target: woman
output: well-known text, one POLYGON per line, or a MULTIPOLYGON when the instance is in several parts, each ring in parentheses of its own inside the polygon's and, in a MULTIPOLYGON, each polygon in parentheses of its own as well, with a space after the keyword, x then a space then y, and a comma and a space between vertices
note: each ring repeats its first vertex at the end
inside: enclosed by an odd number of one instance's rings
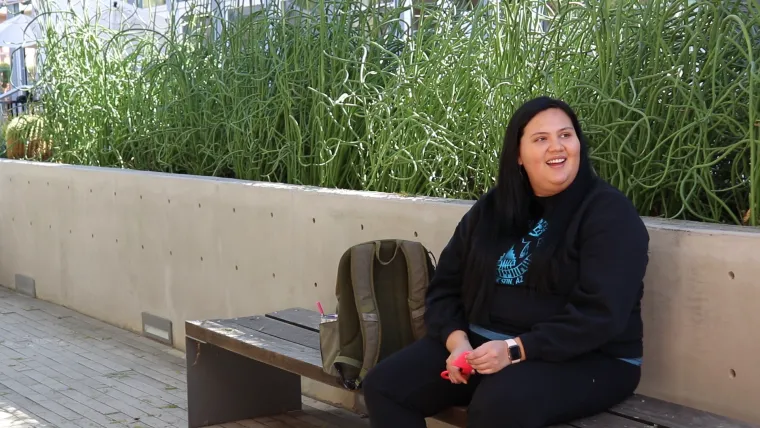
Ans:
POLYGON ((562 101, 544 97, 531 100, 517 110, 507 128, 502 151, 497 186, 477 201, 461 220, 443 251, 428 290, 426 315, 427 336, 380 362, 366 377, 363 387, 372 428, 402 428, 425 427, 425 419, 453 406, 468 405, 468 426, 475 428, 539 428, 597 414, 622 401, 634 392, 640 380, 640 359, 643 353, 640 305, 648 256, 649 234, 633 205, 623 194, 594 175, 587 153, 588 149, 575 113, 562 101), (452 362, 469 350, 466 360, 476 371, 467 378, 452 362), (441 376, 443 370, 449 371, 449 381, 441 376))

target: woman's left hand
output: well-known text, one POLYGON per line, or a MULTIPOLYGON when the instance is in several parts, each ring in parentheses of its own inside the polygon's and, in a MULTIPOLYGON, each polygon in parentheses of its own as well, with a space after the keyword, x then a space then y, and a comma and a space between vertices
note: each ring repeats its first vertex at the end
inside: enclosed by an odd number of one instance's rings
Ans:
POLYGON ((494 340, 485 343, 478 347, 466 357, 469 364, 480 374, 492 374, 499 371, 511 363, 508 354, 508 346, 506 342, 501 340, 494 340))

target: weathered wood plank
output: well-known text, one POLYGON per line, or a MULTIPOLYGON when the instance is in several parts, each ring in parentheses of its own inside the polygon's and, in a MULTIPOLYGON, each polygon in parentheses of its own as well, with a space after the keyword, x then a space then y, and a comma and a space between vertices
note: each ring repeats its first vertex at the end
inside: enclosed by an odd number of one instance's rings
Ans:
POLYGON ((252 330, 232 322, 194 321, 187 321, 185 325, 186 335, 200 341, 212 344, 242 355, 309 378, 331 385, 340 387, 337 380, 322 371, 320 352, 305 346, 283 340, 270 335, 252 330))
POLYGON ((653 425, 635 421, 619 416, 608 413, 602 413, 591 417, 569 422, 569 425, 576 428, 651 428, 653 425))
POLYGON ((255 420, 266 428, 292 428, 292 426, 281 421, 268 416, 267 418, 258 418, 255 420))
MULTIPOLYGON (((284 413, 284 414, 273 416, 272 418, 282 423, 286 426, 290 428, 313 428, 315 426, 302 420, 296 418, 294 414, 290 413, 284 413)), ((303 411, 298 412, 303 414, 303 411)))
POLYGON ((250 329, 256 331, 264 333, 284 340, 302 345, 319 351, 319 333, 311 330, 275 319, 262 316, 247 317, 235 318, 228 320, 213 320, 217 322, 229 321, 250 329))
POLYGON ((707 412, 644 396, 637 395, 612 408, 611 413, 639 420, 669 428, 758 428, 758 426, 707 412))
MULTIPOLYGON (((266 428, 266 426, 260 423, 255 420, 244 420, 242 421, 237 421, 236 423, 241 426, 247 428, 266 428)), ((220 427, 224 427, 223 425, 220 427)))
MULTIPOLYGON (((567 424, 554 425, 548 428, 651 428, 653 426, 629 420, 623 417, 603 413, 592 417, 581 420, 573 421, 567 424)), ((455 407, 445 411, 438 415, 438 418, 456 426, 466 426, 467 416, 466 407, 455 407)))
POLYGON ((303 308, 291 308, 266 314, 267 317, 279 320, 293 325, 298 326, 317 332, 319 332, 320 314, 316 311, 303 308))
POLYGON ((319 417, 320 411, 316 409, 312 408, 307 405, 304 405, 301 414, 293 416, 297 419, 306 423, 315 428, 328 428, 332 426, 330 423, 319 417))

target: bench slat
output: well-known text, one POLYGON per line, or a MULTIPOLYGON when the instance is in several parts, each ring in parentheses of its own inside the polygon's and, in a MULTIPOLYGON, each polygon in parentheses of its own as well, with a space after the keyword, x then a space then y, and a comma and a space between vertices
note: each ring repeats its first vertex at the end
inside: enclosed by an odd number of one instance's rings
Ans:
POLYGON ((267 317, 278 320, 316 332, 319 332, 320 317, 319 312, 303 308, 291 308, 266 314, 267 317))
POLYGON ((577 428, 652 428, 653 425, 638 422, 608 413, 602 413, 591 417, 580 420, 570 422, 570 426, 577 428))
POLYGON ((711 413, 640 395, 636 396, 612 408, 611 413, 632 418, 670 428, 758 428, 758 425, 753 425, 711 413))
MULTIPOLYGON (((597 415, 579 420, 572 421, 566 424, 554 425, 548 428, 653 428, 653 425, 635 421, 619 416, 608 413, 602 413, 597 415)), ((442 412, 439 416, 455 426, 466 426, 466 408, 462 407, 455 407, 442 412)))
POLYGON ((230 321, 247 328, 274 336, 290 342, 296 343, 319 351, 319 333, 291 324, 274 319, 262 316, 253 316, 251 317, 234 318, 228 321, 230 321))

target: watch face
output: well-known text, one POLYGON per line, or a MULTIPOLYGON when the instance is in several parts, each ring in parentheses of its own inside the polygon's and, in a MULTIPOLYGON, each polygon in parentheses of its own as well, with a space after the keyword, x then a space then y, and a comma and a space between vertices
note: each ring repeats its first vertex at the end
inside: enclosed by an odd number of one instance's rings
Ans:
POLYGON ((521 355, 519 346, 511 346, 510 348, 509 346, 509 351, 510 359, 514 361, 515 360, 521 359, 521 355))

